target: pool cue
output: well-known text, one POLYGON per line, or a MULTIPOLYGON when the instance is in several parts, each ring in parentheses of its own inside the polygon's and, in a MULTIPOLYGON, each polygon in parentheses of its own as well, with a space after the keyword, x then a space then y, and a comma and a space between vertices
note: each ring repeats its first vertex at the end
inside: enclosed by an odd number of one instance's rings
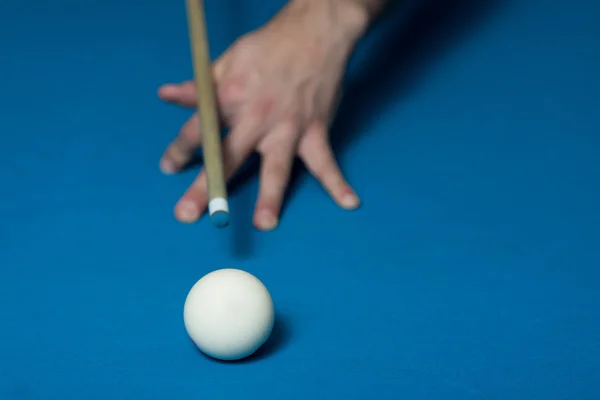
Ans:
POLYGON ((208 207, 211 222, 217 227, 223 227, 227 225, 229 220, 229 208, 226 183, 224 177, 219 120, 210 58, 204 7, 204 0, 186 0, 190 40, 196 88, 197 105, 202 136, 204 165, 207 178, 207 185, 209 202, 208 207))

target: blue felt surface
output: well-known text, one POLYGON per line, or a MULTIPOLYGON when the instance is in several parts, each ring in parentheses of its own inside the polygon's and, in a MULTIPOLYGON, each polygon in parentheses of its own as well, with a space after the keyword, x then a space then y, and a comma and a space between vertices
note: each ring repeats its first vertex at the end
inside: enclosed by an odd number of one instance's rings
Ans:
MULTIPOLYGON (((191 74, 184 3, 160 1, 0 1, 0 399, 89 400, 128 399, 395 399, 427 400, 504 399, 600 399, 600 234, 599 183, 600 7, 593 1, 545 2, 530 0, 494 2, 448 1, 414 17, 396 10, 359 45, 347 78, 344 101, 333 134, 342 167, 364 202, 360 210, 348 213, 337 208, 314 180, 301 172, 277 231, 261 234, 250 225, 258 184, 254 175, 230 194, 231 224, 227 230, 216 230, 207 218, 194 225, 177 224, 171 208, 198 171, 165 177, 158 170, 158 158, 189 113, 160 103, 154 93, 162 82, 186 80, 191 74), (200 355, 186 336, 182 316, 184 298, 195 281, 211 270, 230 267, 244 269, 258 276, 270 289, 279 317, 272 340, 261 356, 240 364, 219 364, 200 355)), ((264 22, 284 1, 212 1, 207 4, 212 52, 217 56, 238 36, 264 22)))

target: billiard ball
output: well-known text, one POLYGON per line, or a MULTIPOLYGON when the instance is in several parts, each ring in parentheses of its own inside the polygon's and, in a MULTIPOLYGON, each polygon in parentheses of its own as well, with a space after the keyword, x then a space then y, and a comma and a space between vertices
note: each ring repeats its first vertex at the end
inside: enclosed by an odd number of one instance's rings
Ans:
POLYGON ((185 301, 184 310, 184 322, 187 333, 195 345, 205 354, 216 359, 230 361, 246 358, 257 351, 267 340, 271 334, 274 323, 274 306, 270 293, 262 282, 252 274, 238 269, 220 269, 203 276, 190 290, 185 301))

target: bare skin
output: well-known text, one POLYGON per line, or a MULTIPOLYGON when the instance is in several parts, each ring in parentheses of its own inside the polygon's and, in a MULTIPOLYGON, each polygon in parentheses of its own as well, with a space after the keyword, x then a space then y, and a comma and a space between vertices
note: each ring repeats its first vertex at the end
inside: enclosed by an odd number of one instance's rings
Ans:
MULTIPOLYGON (((240 38, 214 63, 213 71, 222 123, 231 129, 223 144, 223 151, 226 178, 230 179, 253 151, 261 155, 260 186, 253 219, 254 226, 261 230, 273 230, 278 224, 282 202, 287 188, 294 159, 298 156, 308 169, 341 208, 350 210, 359 207, 360 200, 340 171, 329 143, 328 127, 336 107, 339 88, 346 64, 355 44, 363 34, 378 2, 371 0, 292 0, 267 25, 240 38)), ((161 170, 168 175, 180 171, 191 159, 194 153, 201 145, 198 115, 193 115, 183 126, 178 136, 168 147, 160 161, 161 170)), ((175 206, 175 216, 180 222, 191 223, 197 221, 205 211, 208 203, 205 172, 201 172, 175 206)), ((189 81, 178 84, 167 84, 159 89, 159 97, 165 101, 194 109, 196 104, 194 83, 189 81)))

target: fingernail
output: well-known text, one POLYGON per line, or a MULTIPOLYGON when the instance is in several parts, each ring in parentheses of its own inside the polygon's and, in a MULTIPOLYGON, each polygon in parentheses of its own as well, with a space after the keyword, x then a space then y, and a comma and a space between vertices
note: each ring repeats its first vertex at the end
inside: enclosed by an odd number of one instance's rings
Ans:
POLYGON ((354 209, 358 207, 360 203, 360 201, 358 197, 354 192, 350 191, 348 191, 348 192, 342 195, 340 202, 343 208, 348 209, 354 209))
POLYGON ((176 167, 172 160, 168 159, 168 158, 161 159, 160 166, 161 171, 165 174, 174 174, 176 171, 176 167))
POLYGON ((271 230, 275 228, 278 224, 278 220, 274 213, 267 209, 263 209, 258 212, 257 217, 257 224, 261 230, 271 230))
POLYGON ((199 215, 198 209, 196 205, 192 201, 188 200, 183 200, 178 206, 177 212, 179 219, 183 222, 193 222, 198 219, 199 215))

